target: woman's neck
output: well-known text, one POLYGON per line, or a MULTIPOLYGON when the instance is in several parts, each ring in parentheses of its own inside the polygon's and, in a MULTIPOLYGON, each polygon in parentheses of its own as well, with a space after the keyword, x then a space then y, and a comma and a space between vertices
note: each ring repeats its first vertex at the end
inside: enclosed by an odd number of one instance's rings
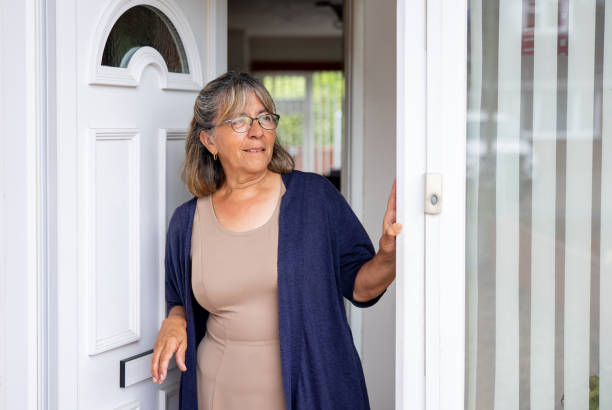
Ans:
POLYGON ((231 176, 226 174, 226 181, 222 188, 223 194, 225 196, 234 193, 239 193, 248 195, 248 191, 252 191, 257 190, 264 185, 269 175, 268 169, 266 169, 259 175, 254 176, 250 175, 241 177, 231 176))

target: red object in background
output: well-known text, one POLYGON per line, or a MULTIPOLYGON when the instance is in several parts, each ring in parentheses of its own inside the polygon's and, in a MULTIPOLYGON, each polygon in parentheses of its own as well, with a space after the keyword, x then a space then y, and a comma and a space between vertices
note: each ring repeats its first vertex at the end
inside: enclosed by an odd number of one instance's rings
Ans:
POLYGON ((568 46, 569 40, 568 31, 569 9, 569 4, 568 0, 559 0, 558 21, 558 55, 568 56, 568 46))
MULTIPOLYGON (((529 0, 524 8, 521 51, 522 55, 534 55, 534 37, 535 15, 535 0, 529 0)), ((557 36, 558 49, 557 54, 567 56, 568 52, 569 37, 568 34, 568 6, 569 8, 568 0, 559 0, 557 36)))
POLYGON ((522 55, 533 55, 534 53, 534 34, 533 30, 527 31, 528 30, 523 30, 522 37, 522 55))
POLYGON ((521 51, 522 55, 534 55, 534 38, 535 16, 535 0, 529 0, 524 4, 523 13, 522 42, 521 51))

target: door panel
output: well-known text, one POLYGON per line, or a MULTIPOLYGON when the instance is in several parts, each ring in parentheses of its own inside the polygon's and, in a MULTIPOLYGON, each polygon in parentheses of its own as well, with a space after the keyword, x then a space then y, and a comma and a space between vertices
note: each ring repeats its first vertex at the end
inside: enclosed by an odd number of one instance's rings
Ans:
MULTIPOLYGON (((98 409, 163 409, 178 408, 178 370, 171 371, 164 385, 156 386, 148 378, 124 388, 120 387, 120 361, 152 350, 160 323, 165 315, 163 259, 166 227, 174 208, 191 197, 180 180, 179 174, 184 155, 184 142, 196 95, 206 80, 216 76, 225 45, 214 33, 224 28, 223 16, 210 14, 225 11, 225 2, 197 0, 180 1, 154 0, 139 2, 131 0, 97 1, 91 0, 58 6, 58 12, 77 14, 73 38, 58 37, 58 47, 73 48, 77 64, 77 77, 73 78, 77 103, 74 114, 76 121, 75 151, 61 149, 60 161, 75 164, 75 175, 60 174, 60 184, 76 198, 76 248, 78 285, 74 287, 65 273, 58 280, 58 289, 66 298, 57 300, 61 311, 68 311, 71 298, 77 302, 78 319, 77 342, 70 340, 71 333, 58 333, 59 345, 71 346, 78 386, 57 383, 59 392, 76 389, 75 402, 61 400, 63 408, 98 409)), ((69 144, 70 135, 58 135, 58 144, 69 144)), ((72 241, 69 230, 64 230, 66 242, 72 241)))

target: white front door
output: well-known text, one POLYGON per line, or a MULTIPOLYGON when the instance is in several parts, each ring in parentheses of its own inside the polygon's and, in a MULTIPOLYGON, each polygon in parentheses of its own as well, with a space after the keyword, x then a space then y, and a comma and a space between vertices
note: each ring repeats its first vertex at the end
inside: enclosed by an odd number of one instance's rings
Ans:
MULTIPOLYGON (((408 189, 417 185, 418 171, 411 159, 424 155, 423 173, 442 173, 441 214, 424 216, 422 270, 406 271, 406 266, 418 264, 405 258, 399 323, 417 325, 415 349, 403 348, 399 369, 400 381, 417 380, 404 385, 399 408, 462 410, 579 410, 612 408, 612 248, 612 2, 596 0, 468 0, 426 0, 417 2, 427 8, 416 19, 419 24, 403 29, 411 14, 399 14, 398 29, 399 49, 398 61, 409 61, 415 52, 424 55, 421 71, 408 64, 399 66, 398 78, 403 76, 405 85, 425 81, 421 95, 408 88, 401 97, 414 105, 404 113, 417 119, 414 139, 423 151, 415 153, 407 150, 397 153, 406 164, 400 173, 404 215, 410 215, 408 189), (415 112, 416 102, 424 103, 425 113, 415 112), (425 297, 411 300, 409 291, 425 297), (418 365, 415 371, 409 359, 418 365)), ((409 346, 401 338, 399 346, 409 346)))
POLYGON ((154 385, 149 376, 150 356, 160 323, 165 316, 163 263, 165 234, 170 215, 176 206, 191 197, 178 177, 184 154, 184 141, 192 115, 196 95, 206 82, 221 73, 225 67, 226 2, 211 0, 112 0, 98 1, 57 1, 58 202, 57 355, 50 360, 57 369, 58 378, 49 382, 56 387, 58 408, 99 409, 155 409, 178 408, 178 369, 172 372, 163 386, 154 385))

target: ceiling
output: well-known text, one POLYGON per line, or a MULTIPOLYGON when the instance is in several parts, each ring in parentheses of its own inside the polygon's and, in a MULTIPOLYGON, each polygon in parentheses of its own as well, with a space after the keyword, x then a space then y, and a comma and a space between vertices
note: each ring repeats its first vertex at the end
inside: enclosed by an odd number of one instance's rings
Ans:
MULTIPOLYGON (((316 0, 228 0, 228 25, 230 30, 243 30, 248 37, 275 37, 279 36, 310 37, 342 37, 342 29, 335 12, 329 7, 316 6, 316 0)), ((339 0, 332 0, 332 3, 341 4, 339 0)))

